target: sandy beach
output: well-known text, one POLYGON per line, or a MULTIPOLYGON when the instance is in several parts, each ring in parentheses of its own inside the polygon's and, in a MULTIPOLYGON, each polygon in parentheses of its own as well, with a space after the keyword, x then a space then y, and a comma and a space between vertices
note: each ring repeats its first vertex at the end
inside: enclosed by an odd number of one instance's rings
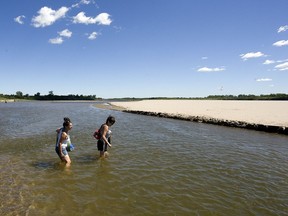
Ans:
POLYGON ((248 122, 246 123, 267 125, 283 127, 288 127, 288 101, 234 101, 212 100, 141 100, 143 101, 123 102, 112 102, 111 105, 122 107, 126 110, 162 113, 173 115, 180 115, 185 117, 194 116, 217 119, 222 120, 248 122))
POLYGON ((15 102, 15 99, 1 99, 0 102, 1 103, 14 102, 15 102))

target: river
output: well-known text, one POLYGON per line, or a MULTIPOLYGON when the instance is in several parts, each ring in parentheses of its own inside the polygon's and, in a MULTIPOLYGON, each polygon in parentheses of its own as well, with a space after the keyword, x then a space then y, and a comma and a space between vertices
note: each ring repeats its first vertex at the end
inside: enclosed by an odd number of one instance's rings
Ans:
POLYGON ((138 115, 105 109, 96 108, 94 102, 16 102, 14 103, 0 103, 0 215, 84 215, 217 215, 287 215, 288 209, 288 136, 275 134, 169 119, 138 115), (55 130, 62 125, 65 115, 73 121, 73 128, 70 132, 72 141, 77 148, 69 154, 73 164, 68 169, 64 167, 54 150, 56 134, 55 130), (115 116, 117 122, 111 128, 113 136, 109 157, 101 160, 96 147, 96 141, 92 136, 93 132, 104 122, 109 115, 115 116))

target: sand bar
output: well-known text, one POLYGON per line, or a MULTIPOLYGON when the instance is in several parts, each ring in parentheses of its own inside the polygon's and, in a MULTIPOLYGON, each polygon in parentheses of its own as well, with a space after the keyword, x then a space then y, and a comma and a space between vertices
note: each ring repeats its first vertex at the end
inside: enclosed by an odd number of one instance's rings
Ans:
POLYGON ((272 125, 270 126, 288 127, 288 101, 239 101, 207 100, 141 100, 143 101, 123 102, 112 102, 111 105, 122 107, 126 110, 162 113, 173 115, 181 115, 186 117, 191 116, 198 116, 206 118, 210 118, 231 121, 239 121, 253 124, 272 125))

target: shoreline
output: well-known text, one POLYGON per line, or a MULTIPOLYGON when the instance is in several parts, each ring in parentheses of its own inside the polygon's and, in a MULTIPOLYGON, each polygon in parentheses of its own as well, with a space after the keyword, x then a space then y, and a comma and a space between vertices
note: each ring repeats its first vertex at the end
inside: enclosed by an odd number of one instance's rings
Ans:
POLYGON ((209 100, 202 101, 192 100, 141 100, 143 101, 127 102, 110 102, 110 109, 136 114, 166 118, 170 118, 174 119, 204 123, 230 127, 275 133, 288 135, 288 101, 231 101, 209 100))
POLYGON ((12 102, 16 102, 16 100, 14 99, 0 99, 0 103, 7 103, 10 102, 8 103, 12 102))

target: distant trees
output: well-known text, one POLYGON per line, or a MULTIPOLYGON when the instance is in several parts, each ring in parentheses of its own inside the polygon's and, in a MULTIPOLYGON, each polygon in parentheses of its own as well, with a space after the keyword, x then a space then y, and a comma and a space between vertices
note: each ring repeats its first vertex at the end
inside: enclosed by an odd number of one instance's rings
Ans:
MULTIPOLYGON (((15 95, 8 95, 0 94, 1 98, 8 99, 17 99, 36 100, 97 100, 96 95, 77 95, 69 94, 71 95, 54 95, 53 91, 48 91, 50 92, 46 95, 42 95, 38 92, 32 96, 28 95, 30 94, 26 94, 24 95, 21 91, 17 91, 15 95)), ((100 99, 102 98, 97 98, 100 99)))
POLYGON ((20 98, 19 99, 23 98, 23 93, 21 91, 17 91, 16 94, 16 98, 20 98))
POLYGON ((257 96, 252 94, 247 95, 241 94, 237 96, 231 95, 211 95, 203 99, 221 100, 288 100, 288 96, 287 94, 279 93, 278 94, 274 94, 264 95, 257 96))
MULTIPOLYGON (((210 95, 206 97, 196 97, 192 98, 192 97, 187 98, 181 97, 161 97, 139 98, 112 98, 109 100, 145 100, 143 99, 150 100, 160 99, 171 100, 176 100, 174 99, 183 100, 288 100, 288 94, 280 93, 276 93, 278 94, 259 95, 255 95, 251 94, 247 95, 243 94, 239 94, 238 96, 232 95, 210 95)), ((39 100, 96 100, 96 99, 100 100, 103 98, 97 98, 96 95, 75 95, 71 94, 67 95, 56 95, 52 92, 54 91, 49 91, 47 95, 42 95, 38 92, 32 96, 31 96, 27 94, 24 95, 21 91, 17 91, 15 95, 10 95, 0 94, 0 98, 5 99, 16 99, 39 100)))
POLYGON ((57 95, 47 94, 49 95, 38 96, 34 99, 39 100, 96 100, 96 95, 87 95, 89 96, 80 95, 76 94, 78 95, 69 94, 71 95, 57 95))

